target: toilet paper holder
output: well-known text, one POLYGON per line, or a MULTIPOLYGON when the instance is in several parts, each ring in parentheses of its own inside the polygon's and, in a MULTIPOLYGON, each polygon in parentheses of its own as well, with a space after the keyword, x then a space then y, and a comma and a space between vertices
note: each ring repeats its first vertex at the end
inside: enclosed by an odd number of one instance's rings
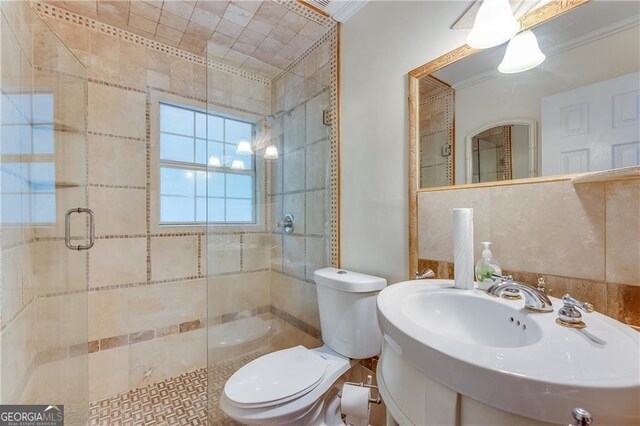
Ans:
MULTIPOLYGON (((345 382, 344 384, 374 389, 378 392, 376 398, 369 397, 369 403, 381 404, 382 402, 378 386, 372 384, 372 376, 368 374, 367 379, 367 383, 362 382, 356 383, 358 382, 345 382)), ((338 396, 340 399, 342 396, 342 391, 339 391, 338 396)))

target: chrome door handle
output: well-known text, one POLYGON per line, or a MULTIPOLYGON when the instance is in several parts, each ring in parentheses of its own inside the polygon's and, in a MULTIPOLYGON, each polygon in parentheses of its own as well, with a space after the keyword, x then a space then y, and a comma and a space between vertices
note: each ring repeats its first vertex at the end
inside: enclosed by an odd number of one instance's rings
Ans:
POLYGON ((68 249, 80 251, 83 250, 87 250, 93 247, 95 243, 95 217, 94 213, 91 209, 78 207, 73 209, 68 210, 65 214, 65 244, 68 249), (87 244, 83 245, 71 245, 71 215, 74 213, 87 213, 89 216, 89 240, 87 244))

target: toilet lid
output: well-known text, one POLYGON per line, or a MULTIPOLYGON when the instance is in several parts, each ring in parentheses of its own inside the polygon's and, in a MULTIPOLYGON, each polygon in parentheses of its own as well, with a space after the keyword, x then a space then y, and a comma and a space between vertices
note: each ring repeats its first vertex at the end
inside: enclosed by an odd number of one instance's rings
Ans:
POLYGON ((307 393, 321 381, 327 368, 327 361, 315 353, 302 346, 297 346, 292 348, 278 351, 265 355, 247 364, 234 373, 225 384, 224 391, 227 398, 234 403, 245 406, 267 406, 289 401, 307 393))

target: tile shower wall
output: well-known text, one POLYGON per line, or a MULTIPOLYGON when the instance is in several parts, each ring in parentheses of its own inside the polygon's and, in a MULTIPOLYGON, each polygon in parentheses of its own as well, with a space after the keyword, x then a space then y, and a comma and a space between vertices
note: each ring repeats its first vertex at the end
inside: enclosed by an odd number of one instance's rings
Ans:
POLYGON ((268 189, 271 206, 273 248, 271 252, 271 304, 279 315, 294 322, 311 334, 319 337, 320 326, 315 285, 313 281, 313 271, 328 266, 328 240, 330 236, 329 200, 330 196, 329 174, 330 170, 330 126, 323 124, 323 110, 330 108, 331 72, 333 54, 332 49, 334 33, 303 57, 286 73, 272 84, 272 111, 291 111, 281 118, 275 127, 274 138, 279 150, 282 154, 272 169, 271 184, 268 189), (285 235, 273 225, 287 213, 293 214, 296 220, 294 233, 285 235))
POLYGON ((419 257, 423 265, 438 269, 437 277, 452 276, 451 207, 474 207, 475 257, 481 256, 479 241, 493 241, 492 252, 505 271, 530 284, 535 284, 538 276, 546 277, 552 295, 559 298, 567 291, 579 299, 593 303, 597 310, 627 324, 640 326, 640 193, 640 179, 602 183, 587 183, 574 185, 567 181, 418 193, 419 257))
POLYGON ((2 91, 2 137, 3 143, 1 159, 2 165, 0 218, 3 224, 1 236, 0 265, 0 281, 2 289, 2 297, 0 303, 0 396, 2 403, 24 403, 26 399, 26 387, 36 368, 35 285, 33 274, 33 262, 35 238, 35 229, 25 220, 27 207, 22 180, 21 159, 19 154, 10 160, 5 148, 10 138, 16 138, 24 144, 24 134, 14 134, 10 125, 16 122, 9 117, 18 116, 28 116, 29 105, 22 105, 9 95, 13 93, 22 93, 32 86, 33 70, 31 45, 33 37, 28 19, 28 11, 19 3, 1 4, 0 26, 1 58, 2 73, 0 84, 2 91), (7 163, 17 163, 18 167, 7 167, 7 163), (17 194, 9 199, 7 193, 17 194), (14 222, 7 227, 6 222, 14 222))
POLYGON ((268 85, 197 64, 156 50, 59 19, 44 17, 45 21, 89 70, 88 93, 88 153, 89 205, 96 213, 97 242, 88 255, 89 311, 89 351, 90 399, 95 400, 206 366, 207 354, 205 328, 207 313, 207 255, 224 246, 225 262, 211 268, 210 273, 221 276, 210 279, 209 286, 243 284, 251 296, 233 307, 254 314, 269 300, 269 233, 239 229, 207 231, 206 227, 159 227, 157 219, 157 148, 153 128, 155 101, 164 97, 205 106, 209 94, 209 107, 240 111, 258 117, 269 114, 271 91, 268 85))

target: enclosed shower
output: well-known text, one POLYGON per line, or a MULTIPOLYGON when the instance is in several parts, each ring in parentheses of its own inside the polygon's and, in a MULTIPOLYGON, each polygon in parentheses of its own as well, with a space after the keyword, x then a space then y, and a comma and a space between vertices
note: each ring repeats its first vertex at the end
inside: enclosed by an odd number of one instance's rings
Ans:
POLYGON ((100 15, 83 14, 80 6, 67 10, 62 2, 1 2, 1 44, 0 239, 0 403, 63 405, 66 425, 105 424, 130 421, 136 424, 229 424, 217 403, 226 379, 241 366, 263 354, 294 345, 320 346, 320 328, 313 271, 338 262, 337 225, 338 180, 337 26, 332 20, 298 12, 271 1, 256 3, 255 18, 303 29, 305 36, 289 35, 277 65, 267 63, 271 54, 262 43, 242 64, 231 65, 215 32, 200 52, 119 28, 116 21, 100 21, 100 15))

